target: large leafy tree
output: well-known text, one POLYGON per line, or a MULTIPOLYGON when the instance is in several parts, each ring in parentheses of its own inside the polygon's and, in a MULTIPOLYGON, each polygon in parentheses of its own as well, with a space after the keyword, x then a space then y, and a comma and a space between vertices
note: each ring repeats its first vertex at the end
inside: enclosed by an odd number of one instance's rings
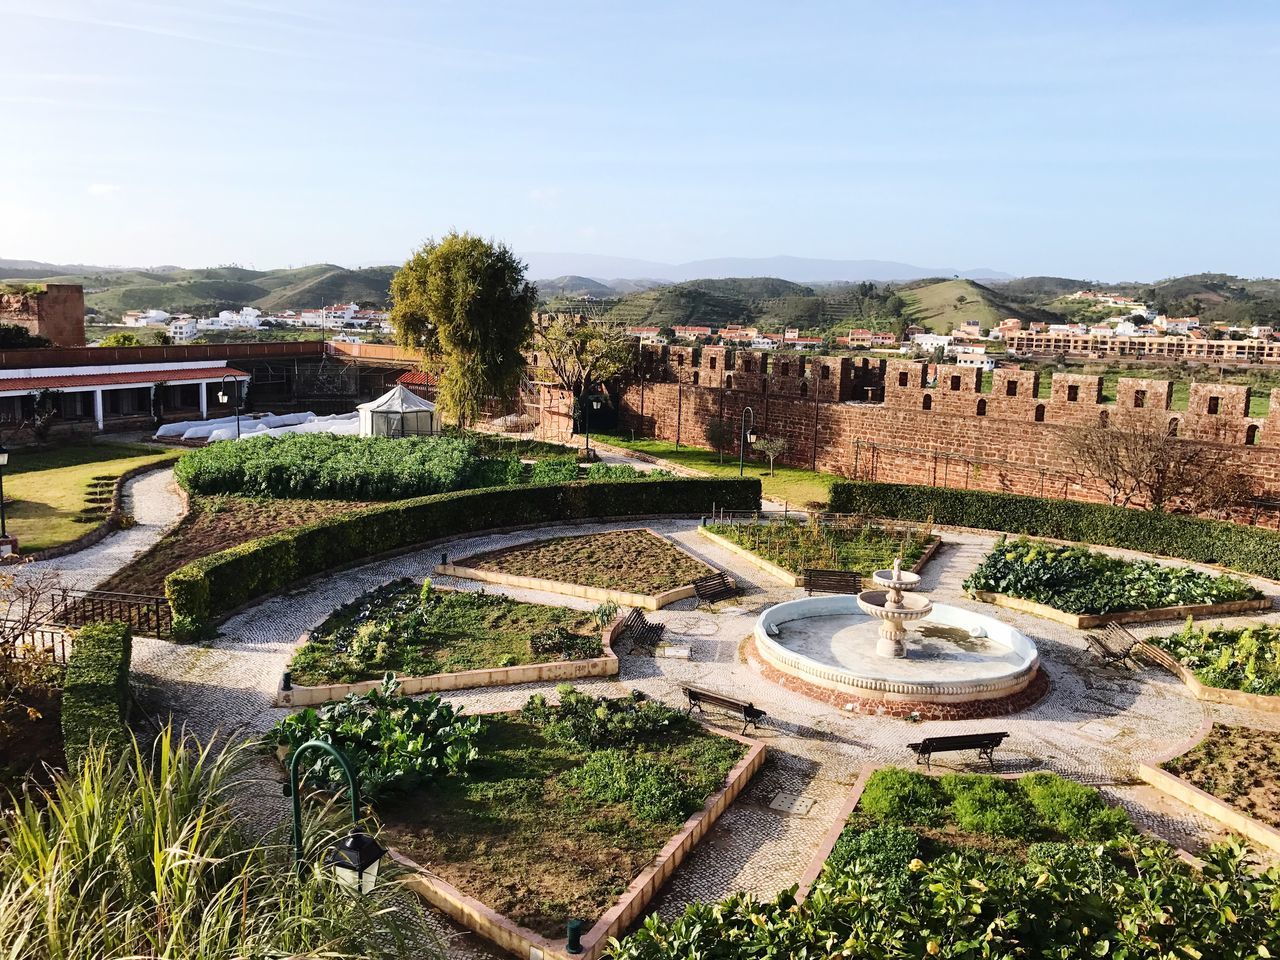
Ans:
POLYGON ((516 395, 525 363, 521 350, 531 336, 537 288, 525 279, 525 266, 508 247, 468 233, 453 232, 438 241, 429 239, 397 272, 391 283, 392 307, 390 317, 399 344, 422 348, 437 359, 442 369, 438 399, 444 411, 462 424, 475 419, 485 398, 506 402, 516 395))
POLYGON ((628 368, 636 357, 636 341, 620 323, 562 314, 556 314, 536 326, 532 343, 540 366, 550 370, 557 381, 579 401, 596 384, 613 378, 628 368))

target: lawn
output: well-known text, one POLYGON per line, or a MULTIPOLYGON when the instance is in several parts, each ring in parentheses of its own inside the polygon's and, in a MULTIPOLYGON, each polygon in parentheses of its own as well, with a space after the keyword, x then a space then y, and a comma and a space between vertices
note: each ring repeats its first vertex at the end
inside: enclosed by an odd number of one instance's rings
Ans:
MULTIPOLYGON (((408 796, 379 805, 385 842, 469 895, 521 925, 549 937, 562 937, 569 917, 585 919, 589 928, 619 897, 693 811, 724 784, 727 774, 746 752, 742 743, 711 733, 671 709, 647 700, 642 712, 659 718, 639 736, 611 735, 588 745, 554 726, 537 710, 484 717, 477 755, 464 778, 440 779, 408 796)), ((629 717, 635 701, 602 701, 580 696, 584 714, 629 717)))
POLYGON ((896 557, 902 557, 904 569, 911 569, 934 539, 927 529, 911 527, 893 528, 868 521, 840 521, 824 525, 798 521, 709 525, 708 530, 737 544, 769 562, 798 575, 808 568, 834 569, 855 572, 868 576, 877 569, 889 569, 896 557))
POLYGON ((152 548, 123 567, 101 584, 100 589, 150 595, 163 595, 165 576, 184 565, 201 557, 238 545, 253 539, 370 505, 360 501, 249 498, 226 495, 192 495, 188 514, 152 548))
POLYGON ((80 537, 104 521, 109 512, 113 482, 122 474, 136 467, 176 459, 179 454, 172 450, 138 444, 106 443, 75 443, 44 449, 12 451, 4 473, 7 531, 17 537, 21 551, 31 552, 61 545, 80 537))
MULTIPOLYGON (((824 508, 830 496, 829 490, 831 482, 841 478, 836 475, 794 467, 777 465, 772 476, 766 461, 762 464, 757 456, 754 460, 749 454, 744 475, 759 477, 762 483, 764 498, 778 502, 785 502, 794 507, 803 508, 816 503, 824 508)), ((736 454, 730 456, 727 452, 723 460, 716 452, 688 446, 677 447, 672 443, 654 439, 631 439, 617 435, 601 436, 606 442, 720 477, 738 477, 738 464, 736 454)))
POLYGON ((602 533, 556 538, 471 556, 456 561, 457 565, 585 586, 651 595, 689 584, 713 571, 663 538, 644 530, 622 530, 602 533))
POLYGON ((296 683, 312 686, 378 679, 389 670, 405 676, 422 676, 567 659, 583 659, 601 655, 600 627, 591 612, 515 601, 500 595, 421 588, 416 582, 403 578, 368 592, 338 610, 312 632, 310 641, 295 655, 290 668, 296 683))
POLYGON ((1162 764, 1164 769, 1256 819, 1273 827, 1280 828, 1280 742, 1274 732, 1215 724, 1208 736, 1190 752, 1162 764))

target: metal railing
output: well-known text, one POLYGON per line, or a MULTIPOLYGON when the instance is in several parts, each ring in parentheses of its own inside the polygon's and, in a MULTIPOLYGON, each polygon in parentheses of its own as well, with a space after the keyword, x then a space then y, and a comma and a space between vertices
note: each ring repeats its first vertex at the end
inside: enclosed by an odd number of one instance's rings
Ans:
POLYGON ((172 612, 166 598, 162 597, 105 591, 64 589, 58 591, 59 598, 54 602, 52 611, 47 621, 58 626, 73 627, 100 621, 118 621, 128 624, 135 632, 163 639, 171 638, 172 631, 172 612))
POLYGON ((58 627, 47 625, 29 627, 18 635, 19 627, 10 621, 0 621, 0 635, 4 635, 11 646, 11 655, 13 659, 24 661, 34 661, 66 664, 70 645, 70 639, 67 631, 58 627))

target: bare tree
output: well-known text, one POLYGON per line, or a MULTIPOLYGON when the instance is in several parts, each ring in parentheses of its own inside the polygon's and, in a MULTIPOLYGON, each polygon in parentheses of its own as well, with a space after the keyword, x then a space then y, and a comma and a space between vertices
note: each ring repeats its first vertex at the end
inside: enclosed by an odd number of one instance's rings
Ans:
POLYGON ((774 462, 776 458, 783 455, 789 446, 786 439, 780 436, 762 436, 757 438, 753 445, 754 449, 769 459, 770 476, 774 476, 774 462))
POLYGON ((1228 509, 1227 499, 1239 496, 1246 482, 1236 469, 1231 448, 1222 442, 1221 436, 1199 443, 1174 436, 1162 419, 1133 413, 1114 415, 1109 421, 1069 432, 1066 447, 1083 478, 1094 481, 1107 492, 1110 504, 1124 506, 1142 503, 1154 511, 1184 505, 1191 509, 1228 509), (1225 482, 1229 473, 1237 476, 1229 483, 1225 482))
POLYGON ((40 719, 40 711, 34 706, 40 702, 35 695, 36 688, 48 685, 51 651, 42 647, 37 631, 53 611, 61 584, 56 574, 49 570, 33 575, 19 578, 11 574, 0 574, 0 727, 7 731, 11 726, 11 718, 25 714, 29 720, 40 719))

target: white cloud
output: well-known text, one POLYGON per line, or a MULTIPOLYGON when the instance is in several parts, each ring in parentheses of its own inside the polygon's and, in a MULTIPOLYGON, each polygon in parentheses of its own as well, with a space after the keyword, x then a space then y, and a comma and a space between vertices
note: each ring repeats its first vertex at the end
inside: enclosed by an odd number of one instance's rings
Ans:
POLYGON ((102 197, 110 196, 120 192, 121 188, 119 184, 101 183, 94 183, 87 186, 87 191, 91 196, 102 197))
POLYGON ((531 201, 535 204, 546 207, 553 207, 557 206, 562 194, 562 190, 558 187, 552 186, 535 188, 530 190, 528 196, 531 201))

